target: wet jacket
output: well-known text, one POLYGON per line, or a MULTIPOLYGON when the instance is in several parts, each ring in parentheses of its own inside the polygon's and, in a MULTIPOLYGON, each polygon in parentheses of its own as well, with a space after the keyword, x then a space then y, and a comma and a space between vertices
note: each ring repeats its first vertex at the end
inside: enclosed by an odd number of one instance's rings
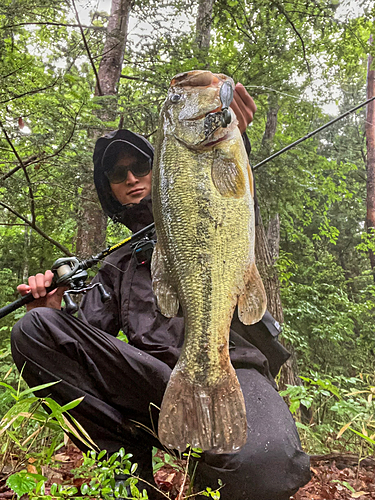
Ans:
MULTIPOLYGON (((139 265, 134 255, 134 249, 126 245, 106 258, 93 282, 101 282, 112 297, 110 301, 102 303, 97 288, 87 294, 81 304, 80 314, 83 319, 92 325, 115 336, 122 330, 127 337, 130 344, 154 356, 172 367, 176 364, 183 343, 184 333, 184 321, 182 317, 167 318, 160 313, 153 293, 149 261, 139 265)), ((267 311, 264 317, 257 325, 245 326, 240 322, 236 313, 232 322, 230 338, 230 353, 232 362, 235 368, 255 368, 272 381, 289 355, 277 339, 280 329, 276 322, 267 311)), ((122 222, 134 232, 138 231, 153 221, 151 196, 146 197, 138 204, 131 207, 123 207, 113 200, 108 182, 104 175, 100 156, 111 141, 121 137, 131 140, 130 131, 119 131, 99 140, 94 153, 95 181, 104 210, 110 217, 122 222)), ((140 136, 136 136, 137 145, 151 155, 151 145, 140 136)))

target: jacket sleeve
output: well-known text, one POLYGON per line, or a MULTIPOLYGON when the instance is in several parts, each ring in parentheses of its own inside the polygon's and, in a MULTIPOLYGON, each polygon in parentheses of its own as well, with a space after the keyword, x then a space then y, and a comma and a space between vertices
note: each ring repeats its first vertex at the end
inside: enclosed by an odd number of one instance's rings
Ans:
POLYGON ((81 303, 79 313, 79 318, 93 326, 114 336, 117 336, 121 326, 119 307, 119 298, 116 289, 116 282, 113 278, 113 274, 108 271, 109 266, 104 265, 99 271, 90 284, 98 283, 102 283, 106 291, 111 295, 111 299, 103 303, 97 286, 86 293, 81 303))

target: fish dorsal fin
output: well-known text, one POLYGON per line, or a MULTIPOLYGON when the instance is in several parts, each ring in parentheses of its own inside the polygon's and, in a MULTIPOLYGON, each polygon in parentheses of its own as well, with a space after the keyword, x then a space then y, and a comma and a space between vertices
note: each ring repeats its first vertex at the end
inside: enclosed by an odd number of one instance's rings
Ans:
POLYGON ((233 197, 238 198, 244 196, 246 189, 246 184, 243 172, 240 166, 235 158, 229 158, 219 151, 217 151, 212 166, 212 181, 216 188, 223 197, 233 197))
POLYGON ((177 315, 179 307, 179 302, 177 294, 173 286, 170 282, 165 259, 160 243, 158 242, 154 249, 151 263, 152 283, 154 293, 156 297, 158 306, 162 314, 167 317, 173 317, 177 315))
POLYGON ((249 267, 244 277, 244 286, 239 296, 238 303, 238 315, 241 322, 246 325, 250 325, 260 321, 266 311, 267 303, 266 295, 263 283, 254 261, 249 267))

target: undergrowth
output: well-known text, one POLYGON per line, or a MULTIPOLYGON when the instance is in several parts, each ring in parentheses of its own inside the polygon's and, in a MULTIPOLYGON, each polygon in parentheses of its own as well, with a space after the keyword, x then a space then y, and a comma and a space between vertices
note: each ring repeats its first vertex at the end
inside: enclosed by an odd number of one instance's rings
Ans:
MULTIPOLYGON (((69 411, 79 405, 82 398, 73 401, 63 406, 58 405, 51 397, 41 398, 34 396, 34 392, 53 386, 56 382, 28 388, 21 377, 15 377, 12 369, 9 369, 0 385, 0 399, 3 403, 2 409, 6 410, 0 422, 0 444, 1 456, 0 471, 6 478, 6 484, 18 498, 26 494, 32 499, 44 497, 48 500, 72 498, 91 499, 96 498, 112 500, 117 497, 133 499, 148 499, 147 490, 141 487, 145 483, 152 488, 157 489, 136 475, 137 464, 130 461, 133 456, 122 449, 108 457, 106 450, 99 450, 93 441, 77 420, 70 415, 69 411), (43 473, 43 468, 49 466, 55 468, 59 466, 55 458, 56 452, 64 446, 64 433, 71 435, 82 442, 89 451, 83 454, 82 465, 71 471, 73 475, 68 484, 53 484, 43 473), (115 481, 115 475, 127 476, 126 480, 119 482, 115 481), (32 463, 32 472, 28 466, 32 463), (72 483, 77 483, 78 478, 79 487, 72 483)), ((183 477, 179 500, 198 495, 209 497, 215 500, 220 499, 220 482, 217 491, 209 488, 194 494, 192 489, 197 461, 191 459, 200 458, 200 449, 190 449, 180 457, 174 456, 172 452, 161 452, 153 456, 154 474, 167 465, 178 471, 183 477)))

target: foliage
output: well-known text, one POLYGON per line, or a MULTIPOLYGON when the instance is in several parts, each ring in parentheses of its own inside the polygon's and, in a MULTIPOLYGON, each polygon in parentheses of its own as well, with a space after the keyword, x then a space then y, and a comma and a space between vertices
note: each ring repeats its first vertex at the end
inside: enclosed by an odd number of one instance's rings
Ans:
POLYGON ((80 488, 70 485, 65 485, 53 483, 47 493, 46 488, 47 478, 39 474, 33 474, 23 470, 12 475, 7 480, 7 485, 16 493, 18 498, 27 493, 30 498, 69 498, 77 496, 81 498, 102 498, 107 499, 120 497, 140 499, 147 499, 148 497, 146 490, 140 492, 137 486, 139 480, 134 474, 137 468, 137 464, 132 465, 129 459, 133 455, 125 453, 123 448, 106 459, 107 452, 103 450, 99 453, 91 451, 83 455, 83 462, 81 466, 73 471, 75 478, 80 478, 84 480, 80 488), (116 484, 115 478, 115 474, 122 474, 130 476, 126 481, 116 484), (126 491, 128 486, 130 492, 126 491))
MULTIPOLYGON (((204 68, 228 74, 245 85, 256 101, 258 109, 248 133, 252 143, 251 161, 253 165, 320 126, 331 118, 365 100, 366 63, 369 50, 368 37, 374 30, 374 6, 368 1, 357 2, 358 14, 343 15, 348 2, 325 0, 313 1, 217 0, 214 5, 211 46, 206 54, 199 53, 195 39, 196 0, 148 2, 134 1, 132 8, 132 28, 127 45, 118 96, 94 97, 95 76, 70 2, 5 0, 0 5, 0 104, 0 202, 3 210, 0 219, 0 306, 17 298, 15 287, 31 274, 44 271, 62 254, 62 250, 43 237, 44 233, 71 252, 75 252, 80 203, 84 185, 91 181, 93 140, 96 133, 114 129, 122 116, 125 126, 154 140, 158 122, 158 114, 172 75, 189 69, 204 68), (115 121, 101 123, 97 111, 104 106, 116 108, 115 121), (276 110, 277 126, 272 137, 265 140, 267 120, 272 110, 276 110)), ((375 340, 373 333, 375 284, 367 253, 374 246, 373 235, 366 232, 366 149, 364 133, 365 112, 363 108, 255 171, 258 198, 265 225, 277 212, 281 222, 280 256, 275 265, 280 277, 285 320, 284 340, 292 344, 298 355, 300 367, 310 380, 303 388, 290 389, 293 410, 301 403, 319 408, 319 423, 303 431, 327 437, 351 420, 364 402, 359 394, 351 401, 348 394, 355 384, 364 391, 355 374, 373 372, 375 340), (337 387, 341 403, 337 402, 332 387, 337 387), (311 381, 329 381, 329 387, 311 381)), ((0 410, 7 413, 17 385, 9 355, 10 326, 24 313, 18 311, 0 321, 0 374, 8 384, 0 394, 0 410)), ((84 29, 89 52, 97 66, 102 52, 108 14, 96 11, 94 6, 84 29)), ((110 223, 107 232, 108 243, 112 244, 128 235, 127 229, 110 223)), ((362 428, 357 426, 358 418, 350 428, 366 437, 362 428)), ((15 428, 4 434, 13 443, 15 428)), ((17 418, 14 425, 22 426, 17 418)))
POLYGON ((359 377, 331 376, 321 379, 317 373, 312 373, 311 377, 301 377, 304 382, 303 386, 290 386, 280 394, 289 398, 291 412, 295 413, 301 406, 311 411, 309 421, 296 422, 307 450, 315 453, 338 452, 351 452, 356 454, 360 451, 360 456, 372 455, 375 451, 375 422, 373 417, 375 408, 373 399, 375 388, 370 377, 364 377, 361 373, 359 377))
POLYGON ((62 431, 72 435, 88 447, 95 449, 96 445, 82 427, 68 412, 81 402, 82 398, 70 402, 62 406, 49 397, 37 397, 33 392, 44 391, 59 382, 53 382, 30 388, 23 388, 24 384, 22 378, 18 377, 18 383, 12 385, 6 382, 0 382, 0 387, 6 390, 2 394, 2 408, 8 408, 0 422, 0 445, 2 460, 0 467, 4 467, 8 458, 16 448, 18 459, 15 467, 29 457, 33 457, 34 467, 40 467, 41 463, 49 463, 53 454, 62 446, 62 431))

